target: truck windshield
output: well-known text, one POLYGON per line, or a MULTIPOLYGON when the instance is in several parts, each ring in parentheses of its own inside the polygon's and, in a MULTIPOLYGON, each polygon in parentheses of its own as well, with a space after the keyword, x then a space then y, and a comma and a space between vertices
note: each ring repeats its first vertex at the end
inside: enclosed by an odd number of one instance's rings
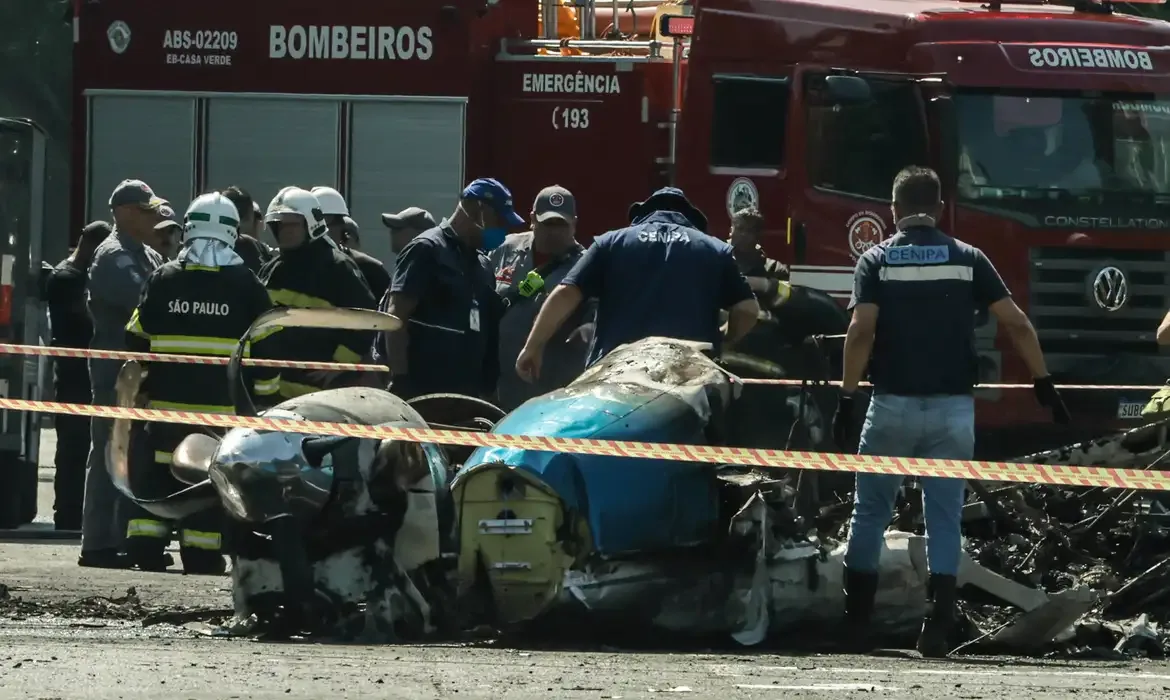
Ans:
POLYGON ((1111 95, 1044 92, 962 91, 955 96, 959 149, 958 187, 960 200, 993 205, 996 200, 1098 201, 1124 199, 1129 203, 1170 203, 1170 102, 1150 95, 1111 95))

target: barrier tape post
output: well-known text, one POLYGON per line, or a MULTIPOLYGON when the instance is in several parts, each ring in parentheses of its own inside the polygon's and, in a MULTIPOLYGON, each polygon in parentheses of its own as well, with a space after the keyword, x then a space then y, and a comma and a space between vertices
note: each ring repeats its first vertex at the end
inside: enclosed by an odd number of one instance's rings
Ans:
POLYGON ((984 462, 934 459, 915 459, 725 447, 512 435, 466 431, 426 429, 308 421, 284 418, 252 417, 0 398, 0 409, 205 426, 223 428, 248 428, 264 431, 343 436, 478 447, 496 447, 567 453, 776 468, 944 477, 992 481, 1162 491, 1170 491, 1170 473, 1135 469, 984 462))

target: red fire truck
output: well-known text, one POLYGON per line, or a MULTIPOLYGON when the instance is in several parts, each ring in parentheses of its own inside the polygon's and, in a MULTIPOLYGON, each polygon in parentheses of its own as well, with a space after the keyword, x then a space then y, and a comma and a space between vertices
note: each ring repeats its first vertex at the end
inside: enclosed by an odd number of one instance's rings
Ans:
MULTIPOLYGON (((240 183, 263 203, 285 184, 334 185, 345 195, 359 224, 376 228, 379 213, 416 205, 446 215, 461 184, 475 176, 498 176, 524 202, 545 184, 560 183, 578 194, 583 239, 626 222, 628 205, 668 181, 678 184, 708 213, 716 236, 726 231, 731 210, 756 203, 768 219, 767 252, 792 265, 792 281, 840 300, 847 298, 857 255, 891 233, 889 198, 893 175, 906 164, 931 164, 944 176, 947 204, 944 228, 986 250, 1035 322, 1054 373, 1078 384, 1161 383, 1170 373, 1152 338, 1170 289, 1170 105, 1170 28, 1162 22, 1117 14, 1104 2, 1002 4, 995 0, 704 0, 692 4, 661 4, 654 0, 579 0, 574 8, 552 0, 418 0, 411 2, 272 0, 156 4, 146 0, 77 0, 76 116, 74 222, 105 216, 108 194, 123 177, 141 177, 180 207, 204 189, 240 183)), ((1026 390, 982 394, 980 421, 985 433, 1039 435, 1047 419, 1026 390)), ((1135 414, 1148 394, 1094 391, 1066 397, 1084 426, 1100 431, 1135 414)), ((985 381, 1028 381, 1023 366, 985 319, 978 334, 985 381)), ((839 306, 826 304, 823 327, 843 329, 846 316, 839 306)), ((371 253, 387 258, 387 243, 369 232, 362 239, 371 253)))

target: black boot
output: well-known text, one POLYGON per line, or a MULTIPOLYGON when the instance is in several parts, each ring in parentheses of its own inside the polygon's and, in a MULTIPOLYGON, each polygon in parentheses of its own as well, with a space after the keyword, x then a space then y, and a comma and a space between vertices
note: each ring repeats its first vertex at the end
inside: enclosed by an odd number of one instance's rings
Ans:
POLYGON ((174 563, 173 557, 164 551, 170 539, 165 539, 153 537, 128 537, 124 545, 127 567, 146 572, 162 572, 174 563))
POLYGON ((871 651, 874 647, 871 630, 871 623, 878 583, 878 574, 874 572, 865 572, 855 571, 845 567, 845 619, 846 647, 850 652, 861 653, 871 651))
POLYGON ((190 575, 202 575, 221 576, 226 573, 226 562, 223 555, 218 551, 212 551, 188 549, 180 549, 180 557, 184 573, 190 575))
POLYGON ((931 573, 928 586, 928 604, 927 613, 915 648, 926 658, 945 658, 950 650, 949 639, 955 623, 957 582, 956 577, 931 573))
POLYGON ((93 549, 81 552, 77 564, 82 567, 113 569, 128 569, 131 565, 127 557, 115 548, 93 549))

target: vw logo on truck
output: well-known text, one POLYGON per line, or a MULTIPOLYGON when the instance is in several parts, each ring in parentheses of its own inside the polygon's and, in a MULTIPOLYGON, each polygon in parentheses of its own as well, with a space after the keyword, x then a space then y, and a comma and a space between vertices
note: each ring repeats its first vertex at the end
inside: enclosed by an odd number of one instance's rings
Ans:
POLYGON ((1093 298, 1099 308, 1108 312, 1115 312, 1121 310, 1126 304, 1128 300, 1128 283, 1124 272, 1119 268, 1112 266, 1106 266, 1098 271, 1093 281, 1092 288, 1093 298))

